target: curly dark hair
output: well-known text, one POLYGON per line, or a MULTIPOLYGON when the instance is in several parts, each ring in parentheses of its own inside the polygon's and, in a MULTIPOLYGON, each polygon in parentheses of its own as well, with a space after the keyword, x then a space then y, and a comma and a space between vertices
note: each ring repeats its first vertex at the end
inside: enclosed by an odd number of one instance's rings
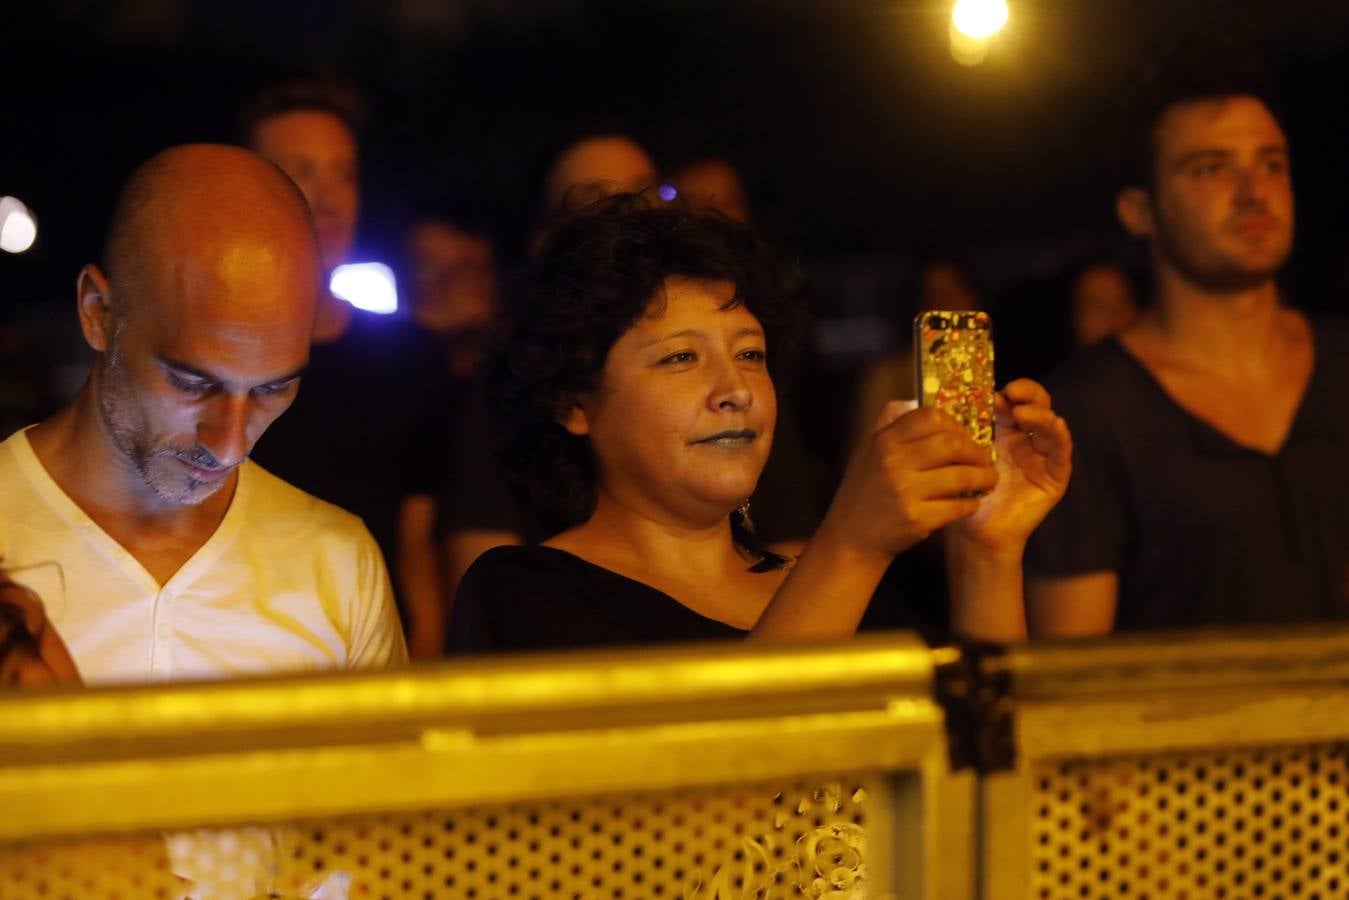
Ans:
POLYGON ((773 251, 752 229, 716 213, 695 212, 639 194, 620 194, 605 199, 556 224, 547 234, 527 281, 505 323, 500 345, 487 367, 487 385, 503 472, 517 493, 549 530, 561 530, 585 522, 594 511, 597 489, 596 465, 588 439, 568 433, 557 420, 577 399, 595 390, 611 347, 648 310, 668 277, 729 280, 736 288, 728 307, 743 304, 764 326, 771 372, 794 346, 803 331, 802 281, 797 268, 773 251))
POLYGON ((1151 189, 1155 184, 1155 151, 1153 131, 1162 116, 1172 107, 1183 103, 1235 96, 1253 97, 1264 103, 1276 120, 1283 120, 1276 87, 1262 59, 1255 51, 1220 37, 1190 35, 1180 39, 1143 71, 1127 95, 1118 124, 1113 162, 1118 186, 1151 189))

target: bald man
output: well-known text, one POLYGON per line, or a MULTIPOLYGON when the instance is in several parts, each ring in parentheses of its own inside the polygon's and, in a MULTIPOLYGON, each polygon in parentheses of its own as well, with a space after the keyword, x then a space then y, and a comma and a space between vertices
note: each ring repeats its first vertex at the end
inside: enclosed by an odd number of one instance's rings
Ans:
POLYGON ((86 683, 141 682, 279 672, 384 667, 407 658, 387 574, 376 545, 360 520, 277 479, 247 459, 255 442, 293 400, 308 359, 321 267, 314 229, 303 197, 286 176, 259 156, 238 148, 194 144, 165 151, 138 168, 121 194, 100 265, 85 265, 77 280, 77 306, 82 330, 95 355, 89 379, 68 407, 0 444, 0 555, 15 581, 39 595, 86 683))

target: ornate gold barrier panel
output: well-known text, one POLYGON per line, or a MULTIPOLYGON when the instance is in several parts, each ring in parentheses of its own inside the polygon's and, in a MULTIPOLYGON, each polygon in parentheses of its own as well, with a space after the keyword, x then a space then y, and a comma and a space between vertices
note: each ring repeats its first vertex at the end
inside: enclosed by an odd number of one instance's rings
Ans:
POLYGON ((0 898, 18 900, 209 897, 418 898, 969 898, 973 885, 972 780, 949 774, 941 710, 931 699, 931 653, 908 636, 890 635, 819 648, 699 647, 656 653, 609 653, 463 662, 396 673, 5 696, 0 707, 0 898))

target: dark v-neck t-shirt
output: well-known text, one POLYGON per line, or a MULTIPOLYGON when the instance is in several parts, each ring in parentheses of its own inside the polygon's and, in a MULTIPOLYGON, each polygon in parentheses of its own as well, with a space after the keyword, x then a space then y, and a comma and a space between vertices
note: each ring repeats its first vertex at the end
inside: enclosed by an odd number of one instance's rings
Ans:
POLYGON ((1344 421, 1349 402, 1349 322, 1325 319, 1312 321, 1316 362, 1283 446, 1272 455, 1241 445, 1175 403, 1155 377, 1114 338, 1085 351, 1046 380, 1056 409, 1068 422, 1074 441, 1074 470, 1066 496, 1031 538, 1025 565, 1031 575, 1068 576, 1110 570, 1119 574, 1117 630, 1200 625, 1295 622, 1349 618, 1349 432, 1344 421))
MULTIPOLYGON (((710 640, 743 639, 747 632, 695 612, 664 592, 556 548, 536 545, 494 548, 481 555, 467 571, 457 591, 446 644, 448 653, 457 654, 612 646, 637 646, 710 640)), ((914 627, 916 621, 897 592, 883 589, 874 596, 861 625, 866 630, 914 627)))

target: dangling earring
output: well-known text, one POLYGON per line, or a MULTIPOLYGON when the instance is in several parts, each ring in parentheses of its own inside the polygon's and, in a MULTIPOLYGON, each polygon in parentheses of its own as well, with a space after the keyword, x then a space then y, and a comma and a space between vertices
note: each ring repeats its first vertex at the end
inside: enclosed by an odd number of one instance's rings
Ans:
POLYGON ((740 519, 742 526, 748 531, 753 532, 753 525, 750 516, 750 499, 746 498, 737 508, 735 512, 740 519))

